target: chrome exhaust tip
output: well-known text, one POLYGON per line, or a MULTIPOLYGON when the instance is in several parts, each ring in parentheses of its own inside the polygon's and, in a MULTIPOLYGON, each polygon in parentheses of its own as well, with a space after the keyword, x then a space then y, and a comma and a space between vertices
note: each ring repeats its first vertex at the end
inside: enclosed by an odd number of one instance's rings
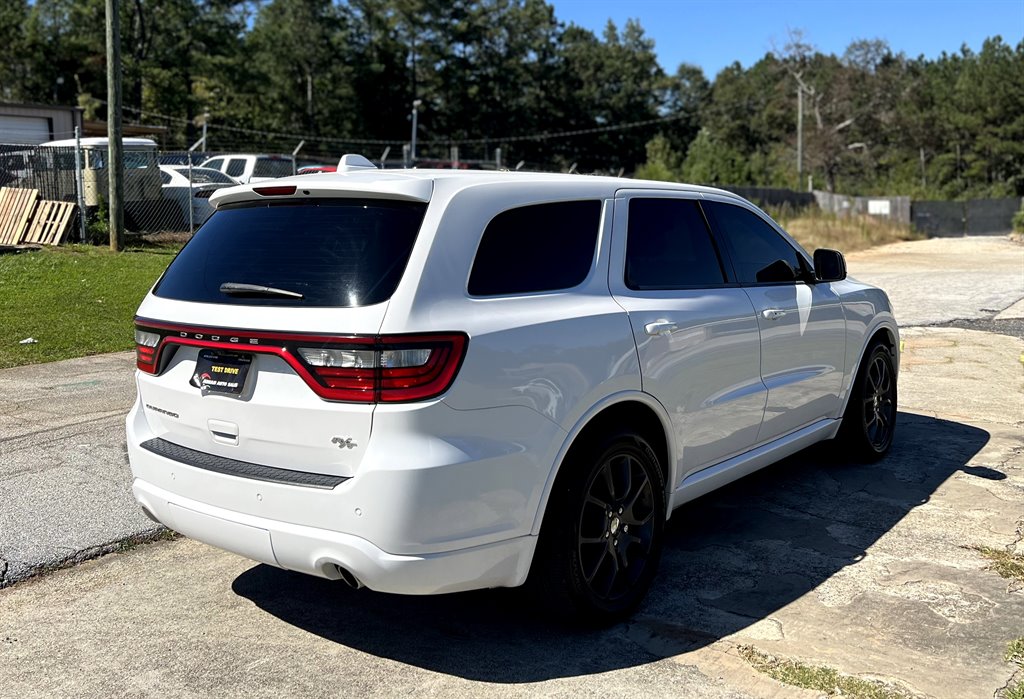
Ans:
POLYGON ((358 589, 363 586, 355 576, 351 572, 339 565, 335 564, 335 568, 340 580, 341 580, 352 589, 358 589))

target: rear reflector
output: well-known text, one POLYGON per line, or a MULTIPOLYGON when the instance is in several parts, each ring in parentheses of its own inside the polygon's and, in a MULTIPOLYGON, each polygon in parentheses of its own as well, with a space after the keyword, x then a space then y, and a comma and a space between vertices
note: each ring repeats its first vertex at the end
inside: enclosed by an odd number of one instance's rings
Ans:
POLYGON ((386 402, 391 403, 427 400, 441 395, 452 385, 465 354, 469 339, 462 333, 442 333, 377 336, 341 336, 240 331, 169 324, 138 318, 136 329, 137 365, 140 371, 158 375, 166 366, 174 349, 181 345, 248 353, 276 355, 289 364, 316 394, 326 400, 367 403, 386 402))
POLYGON ((280 196, 293 195, 296 190, 296 186, 272 186, 270 187, 257 187, 253 189, 254 192, 263 196, 280 196))

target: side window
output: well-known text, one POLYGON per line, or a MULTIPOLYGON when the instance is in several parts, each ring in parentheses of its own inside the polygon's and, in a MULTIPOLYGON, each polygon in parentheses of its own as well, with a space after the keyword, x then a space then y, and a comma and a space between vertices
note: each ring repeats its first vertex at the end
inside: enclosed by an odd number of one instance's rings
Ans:
POLYGON ((245 160, 240 158, 233 158, 228 161, 228 164, 226 170, 226 174, 233 177, 237 177, 242 175, 245 169, 245 160))
POLYGON ((721 285, 725 280, 720 262, 714 248, 703 216, 696 201, 683 199, 635 198, 629 204, 625 276, 624 280, 627 287, 636 290, 649 290, 721 285))
POLYGON ((102 169, 106 168, 106 150, 97 149, 88 150, 88 165, 89 169, 102 169))
POLYGON ((551 291, 577 286, 585 280, 591 268, 596 250, 601 214, 601 201, 593 200, 563 202, 526 206, 504 211, 493 218, 484 230, 469 279, 468 290, 472 296, 489 296, 551 291))
POLYGON ((224 161, 223 159, 215 159, 208 162, 204 167, 213 168, 211 169, 221 170, 223 165, 224 161))
POLYGON ((724 240, 732 261, 739 282, 743 284, 793 282, 799 277, 804 267, 801 257, 794 247, 767 223, 753 212, 739 206, 706 200, 703 205, 711 218, 717 231, 724 240))
POLYGON ((159 173, 162 184, 166 185, 171 183, 172 179, 171 175, 165 171, 161 170, 159 173))

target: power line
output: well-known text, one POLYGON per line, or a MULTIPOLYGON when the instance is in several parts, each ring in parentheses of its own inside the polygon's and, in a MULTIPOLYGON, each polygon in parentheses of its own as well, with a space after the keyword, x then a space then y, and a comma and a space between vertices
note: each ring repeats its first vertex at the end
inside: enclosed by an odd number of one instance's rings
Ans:
MULTIPOLYGON (((555 132, 543 132, 525 135, 497 137, 455 138, 426 140, 419 143, 427 145, 467 144, 465 145, 537 141, 633 129, 673 121, 682 118, 684 114, 676 114, 646 120, 555 132)), ((343 144, 393 146, 405 144, 407 140, 396 140, 330 137, 285 132, 265 131, 222 124, 216 124, 216 130, 248 134, 253 136, 281 138, 343 144)), ((189 124, 189 120, 133 108, 125 106, 125 109, 146 116, 189 124)))

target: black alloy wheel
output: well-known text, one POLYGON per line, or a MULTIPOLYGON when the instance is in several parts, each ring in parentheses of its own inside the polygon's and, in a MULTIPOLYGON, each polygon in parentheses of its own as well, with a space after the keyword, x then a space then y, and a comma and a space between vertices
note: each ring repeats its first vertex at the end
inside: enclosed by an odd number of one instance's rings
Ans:
POLYGON ((608 430, 601 434, 583 435, 563 465, 547 508, 544 522, 527 585, 544 609, 554 615, 590 625, 605 625, 623 619, 639 606, 650 586, 660 559, 666 510, 665 479, 654 451, 644 437, 627 430, 608 430))
POLYGON ((594 470, 584 490, 585 495, 576 525, 577 554, 583 581, 594 598, 606 604, 615 605, 628 596, 641 578, 650 560, 656 537, 656 502, 654 486, 633 447, 614 451, 594 470))
POLYGON ((890 349, 883 344, 877 344, 870 348, 860 369, 841 426, 840 436, 856 457, 868 461, 877 461, 887 454, 894 440, 897 412, 897 379, 890 349))
POLYGON ((877 452, 883 452, 888 449, 893 439, 895 420, 895 383, 890 359, 883 353, 875 353, 866 373, 866 381, 862 396, 862 416, 865 434, 871 449, 877 452))

